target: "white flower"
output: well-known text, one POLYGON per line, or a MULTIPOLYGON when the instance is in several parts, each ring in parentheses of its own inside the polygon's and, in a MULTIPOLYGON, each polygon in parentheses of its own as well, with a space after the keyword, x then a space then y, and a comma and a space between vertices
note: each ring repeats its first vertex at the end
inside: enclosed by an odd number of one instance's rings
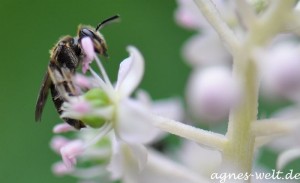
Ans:
POLYGON ((144 71, 144 61, 142 56, 136 48, 132 47, 128 47, 128 51, 130 52, 130 57, 121 62, 117 82, 113 87, 107 79, 106 73, 102 73, 104 79, 95 74, 95 72, 91 70, 92 73, 99 83, 100 88, 96 90, 91 89, 91 97, 89 92, 84 96, 74 97, 70 97, 69 102, 63 104, 63 108, 64 112, 61 116, 70 118, 81 119, 84 121, 84 117, 91 115, 100 117, 112 124, 117 137, 127 142, 136 143, 146 143, 152 140, 155 136, 152 132, 156 130, 152 125, 149 115, 152 113, 146 109, 148 107, 144 107, 142 103, 134 99, 130 98, 131 95, 141 81, 144 71), (95 106, 94 102, 100 102, 101 99, 103 103, 95 106))
MULTIPOLYGON (((116 85, 112 85, 98 57, 95 57, 101 73, 102 78, 94 72, 90 67, 89 69, 98 84, 93 84, 91 79, 83 80, 82 77, 79 83, 86 89, 86 86, 99 86, 96 88, 91 88, 86 94, 79 96, 68 97, 68 101, 63 104, 63 117, 82 120, 87 125, 94 128, 100 128, 96 134, 93 140, 85 138, 81 147, 86 151, 79 151, 72 154, 74 148, 61 147, 61 151, 64 162, 70 167, 76 162, 76 156, 91 155, 89 148, 94 149, 94 152, 101 150, 92 146, 104 136, 109 133, 112 145, 112 152, 108 169, 111 173, 112 177, 116 179, 126 179, 136 174, 143 169, 147 161, 147 152, 144 145, 153 141, 161 132, 152 125, 152 107, 140 101, 130 97, 139 84, 143 76, 144 70, 144 60, 140 52, 134 47, 130 46, 128 49, 130 56, 121 63, 119 70, 116 85)), ((94 55, 89 53, 94 51, 88 46, 85 47, 90 50, 85 50, 86 55, 94 55)), ((82 132, 88 135, 89 131, 94 131, 98 129, 83 129, 82 132)), ((87 68, 90 62, 90 58, 83 63, 83 67, 87 68)))
POLYGON ((135 144, 125 143, 121 141, 117 141, 114 136, 112 136, 112 140, 113 152, 111 160, 107 168, 111 173, 112 178, 114 179, 118 179, 122 178, 124 180, 128 182, 135 182, 139 173, 143 170, 146 164, 147 160, 147 151, 145 147, 143 145, 139 144, 135 144))

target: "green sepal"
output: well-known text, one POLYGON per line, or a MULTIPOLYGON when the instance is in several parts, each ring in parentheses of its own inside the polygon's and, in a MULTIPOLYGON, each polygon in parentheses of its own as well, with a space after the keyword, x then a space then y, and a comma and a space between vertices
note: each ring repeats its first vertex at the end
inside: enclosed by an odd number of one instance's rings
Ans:
POLYGON ((105 119, 98 116, 86 116, 81 119, 84 123, 93 128, 98 128, 102 127, 105 123, 106 121, 105 119))
POLYGON ((110 103, 110 101, 108 97, 104 91, 99 88, 95 88, 90 90, 84 95, 84 96, 86 100, 90 102, 91 103, 93 107, 102 107, 106 105, 109 105, 110 103))
MULTIPOLYGON (((96 88, 89 90, 86 94, 85 92, 84 98, 95 108, 102 107, 106 106, 110 104, 110 101, 108 97, 104 91, 102 89, 98 88, 96 88)), ((94 116, 88 115, 90 116, 84 116, 81 120, 86 124, 93 128, 99 128, 103 126, 105 124, 106 120, 106 119, 103 118, 98 116, 94 116)))

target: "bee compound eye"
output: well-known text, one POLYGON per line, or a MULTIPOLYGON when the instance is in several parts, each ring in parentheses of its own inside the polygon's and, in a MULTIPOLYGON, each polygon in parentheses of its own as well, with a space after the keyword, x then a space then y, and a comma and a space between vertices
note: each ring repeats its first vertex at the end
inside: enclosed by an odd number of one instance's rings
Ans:
POLYGON ((88 29, 85 28, 80 31, 80 36, 81 38, 84 37, 88 36, 89 37, 93 38, 94 36, 92 32, 88 29))

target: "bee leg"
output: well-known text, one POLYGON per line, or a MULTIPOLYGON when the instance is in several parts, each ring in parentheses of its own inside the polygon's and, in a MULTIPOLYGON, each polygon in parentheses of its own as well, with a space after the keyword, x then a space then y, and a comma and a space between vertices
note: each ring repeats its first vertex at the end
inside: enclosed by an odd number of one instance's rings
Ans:
POLYGON ((85 128, 86 127, 82 121, 74 119, 68 118, 63 118, 64 121, 75 128, 76 129, 80 130, 81 128, 85 128))

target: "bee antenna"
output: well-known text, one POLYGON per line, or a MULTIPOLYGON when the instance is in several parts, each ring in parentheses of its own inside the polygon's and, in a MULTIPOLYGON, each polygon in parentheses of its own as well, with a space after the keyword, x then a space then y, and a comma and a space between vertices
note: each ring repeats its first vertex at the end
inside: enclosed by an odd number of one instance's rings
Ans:
POLYGON ((108 24, 118 21, 120 17, 119 15, 115 15, 113 16, 109 18, 108 18, 97 25, 96 30, 97 31, 101 29, 108 24))

